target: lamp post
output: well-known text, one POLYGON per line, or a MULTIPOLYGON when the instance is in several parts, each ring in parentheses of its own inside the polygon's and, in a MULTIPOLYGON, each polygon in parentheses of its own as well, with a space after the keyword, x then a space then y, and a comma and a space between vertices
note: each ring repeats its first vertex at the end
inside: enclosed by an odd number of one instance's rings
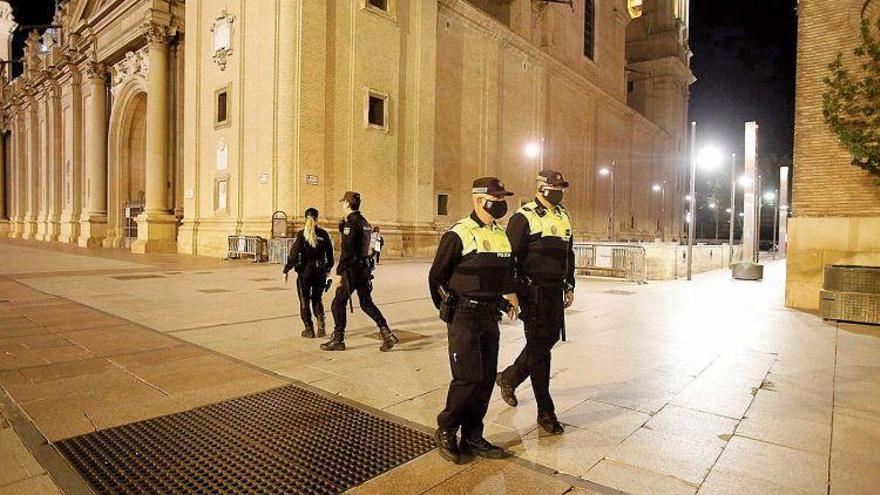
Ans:
POLYGON ((694 232, 696 196, 695 191, 696 159, 696 122, 691 122, 690 151, 689 202, 689 216, 688 229, 687 266, 686 274, 689 282, 692 278, 692 257, 694 237, 694 232))
POLYGON ((609 219, 609 240, 614 243, 615 227, 614 225, 615 221, 615 176, 616 161, 612 160, 610 167, 604 167, 599 170, 599 174, 605 176, 609 176, 610 182, 610 196, 609 219))
POLYGON ((736 193, 736 153, 731 153, 731 183, 729 221, 729 265, 733 260, 733 248, 735 232, 736 193))
POLYGON ((660 234, 661 242, 665 240, 665 229, 662 222, 665 220, 665 206, 666 202, 665 198, 666 190, 666 181, 664 180, 652 185, 652 191, 655 193, 660 192, 660 215, 657 224, 657 228, 660 234))
POLYGON ((709 209, 714 210, 714 216, 715 238, 716 242, 719 238, 719 214, 717 205, 714 201, 708 204, 709 209))

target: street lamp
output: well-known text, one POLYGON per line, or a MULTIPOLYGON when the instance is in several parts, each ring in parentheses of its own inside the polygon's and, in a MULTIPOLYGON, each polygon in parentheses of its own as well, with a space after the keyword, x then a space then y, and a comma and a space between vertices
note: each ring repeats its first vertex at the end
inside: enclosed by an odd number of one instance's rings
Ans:
MULTIPOLYGON (((690 149, 689 205, 689 212, 694 214, 693 218, 696 219, 696 194, 695 189, 697 165, 706 170, 711 170, 719 167, 722 160, 722 153, 715 147, 709 146, 702 149, 698 155, 696 144, 696 122, 691 122, 690 149)), ((692 275, 693 248, 694 238, 694 225, 695 221, 690 221, 688 225, 687 271, 687 280, 692 280, 692 275)))
POLYGON ((731 180, 730 203, 731 207, 727 209, 727 213, 729 213, 729 264, 732 264, 733 256, 733 249, 735 230, 735 220, 734 215, 736 208, 736 187, 737 183, 736 172, 736 153, 731 153, 731 180))
POLYGON ((616 161, 612 160, 610 167, 604 167, 599 169, 598 173, 603 176, 608 176, 610 180, 610 196, 609 219, 609 237, 611 242, 614 242, 614 238, 615 204, 615 187, 614 180, 616 161))
POLYGON ((654 193, 660 193, 660 200, 661 204, 660 211, 660 216, 657 222, 657 229, 660 233, 661 242, 665 240, 665 230, 662 226, 662 221, 665 220, 665 207, 666 203, 665 196, 665 189, 666 181, 664 180, 659 183, 654 183, 651 188, 654 193))
POLYGON ((540 142, 536 141, 531 141, 526 144, 524 150, 526 156, 532 159, 539 158, 539 169, 543 171, 544 167, 544 147, 545 139, 541 138, 540 142))

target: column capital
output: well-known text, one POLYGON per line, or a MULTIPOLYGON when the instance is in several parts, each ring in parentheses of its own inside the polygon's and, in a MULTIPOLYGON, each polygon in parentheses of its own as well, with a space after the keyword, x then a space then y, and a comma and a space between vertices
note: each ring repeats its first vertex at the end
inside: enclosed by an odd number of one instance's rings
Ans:
POLYGON ((143 23, 141 27, 142 33, 148 45, 152 46, 159 45, 170 45, 176 36, 177 32, 176 27, 162 23, 148 17, 143 23))
POLYGON ((80 70, 85 78, 91 80, 104 80, 107 73, 107 70, 104 64, 90 60, 81 65, 80 70))

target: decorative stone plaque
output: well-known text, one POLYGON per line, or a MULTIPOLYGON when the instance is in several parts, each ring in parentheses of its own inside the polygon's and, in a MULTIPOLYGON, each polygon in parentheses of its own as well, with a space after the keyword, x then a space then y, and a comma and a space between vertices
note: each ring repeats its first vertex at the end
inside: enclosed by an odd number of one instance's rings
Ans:
POLYGON ((222 171, 228 169, 228 148, 225 138, 220 138, 217 148, 216 161, 216 167, 218 171, 222 171))
POLYGON ((306 175, 305 178, 306 184, 311 185, 318 185, 319 181, 318 176, 314 175, 306 175))
POLYGON ((235 17, 224 8, 216 18, 211 28, 213 36, 212 40, 213 60, 221 70, 225 70, 228 60, 232 53, 232 30, 235 17))
POLYGON ((228 182, 224 180, 219 182, 218 183, 218 189, 217 208, 221 210, 226 210, 227 206, 228 182))
POLYGON ((265 185, 263 184, 268 184, 269 180, 269 174, 265 172, 261 172, 259 175, 259 183, 265 185))

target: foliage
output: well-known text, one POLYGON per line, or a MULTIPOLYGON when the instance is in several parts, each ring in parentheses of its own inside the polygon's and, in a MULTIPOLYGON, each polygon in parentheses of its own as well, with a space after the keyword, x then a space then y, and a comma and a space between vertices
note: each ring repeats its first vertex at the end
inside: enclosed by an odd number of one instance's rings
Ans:
MULTIPOLYGON (((861 27, 861 44, 854 50, 854 54, 862 60, 858 74, 852 74, 844 65, 841 52, 829 66, 830 76, 824 79, 826 91, 823 95, 823 114, 826 122, 838 138, 841 144, 852 156, 852 165, 859 167, 876 176, 880 176, 880 41, 873 35, 869 21, 863 19, 861 27)), ((880 19, 876 24, 880 29, 880 19)), ((880 184, 880 179, 874 182, 880 184)))

